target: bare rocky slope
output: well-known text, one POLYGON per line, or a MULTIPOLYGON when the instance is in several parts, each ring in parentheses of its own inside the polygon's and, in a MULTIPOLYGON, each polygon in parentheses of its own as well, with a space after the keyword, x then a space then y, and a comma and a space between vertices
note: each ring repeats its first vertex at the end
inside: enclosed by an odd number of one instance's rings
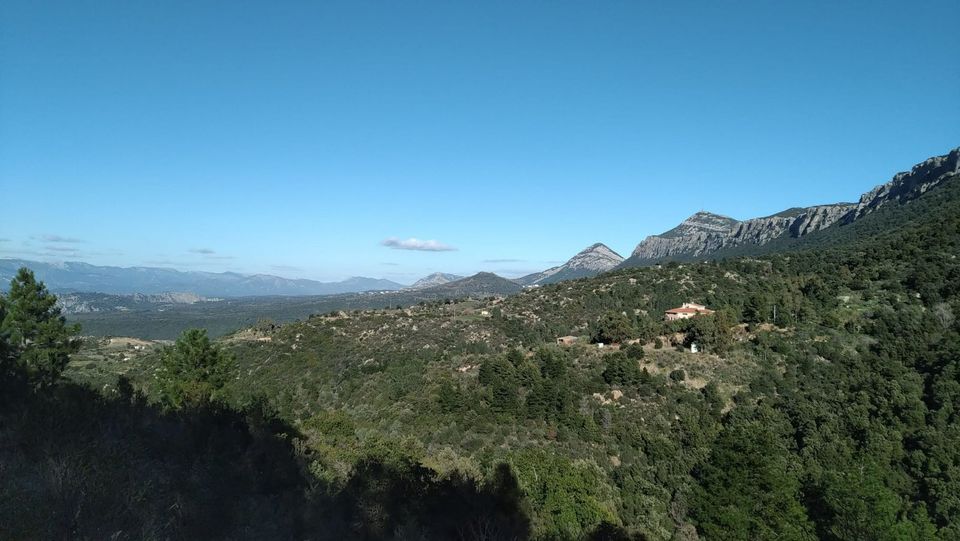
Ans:
POLYGON ((578 253, 562 265, 516 279, 515 282, 524 286, 543 285, 571 279, 591 277, 615 268, 623 261, 623 257, 602 243, 595 243, 578 253))
POLYGON ((833 226, 841 227, 860 219, 886 205, 907 203, 925 193, 960 171, 960 147, 947 154, 931 158, 914 166, 911 171, 898 173, 889 181, 862 195, 858 203, 842 203, 790 209, 770 216, 742 221, 704 211, 698 212, 670 231, 645 238, 619 267, 643 266, 666 260, 691 260, 710 257, 722 257, 727 253, 738 249, 741 254, 745 248, 762 246, 776 240, 787 238, 800 238, 833 226))

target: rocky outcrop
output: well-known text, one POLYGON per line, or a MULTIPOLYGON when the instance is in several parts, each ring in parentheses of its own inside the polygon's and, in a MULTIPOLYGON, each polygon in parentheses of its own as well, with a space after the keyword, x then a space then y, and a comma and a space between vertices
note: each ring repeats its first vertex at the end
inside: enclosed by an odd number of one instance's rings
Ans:
POLYGON ((516 279, 515 281, 523 286, 543 285, 560 281, 594 276, 617 267, 624 259, 619 254, 602 243, 595 243, 578 253, 562 265, 516 279))
POLYGON ((771 216, 740 221, 728 217, 701 211, 691 216, 675 228, 662 234, 648 237, 639 244, 622 266, 640 266, 667 259, 690 260, 715 255, 725 250, 746 246, 761 246, 783 237, 797 238, 817 232, 836 224, 847 224, 859 219, 892 202, 902 204, 920 196, 960 172, 960 147, 945 155, 931 158, 913 167, 911 171, 899 173, 889 182, 881 185, 864 194, 857 203, 843 203, 791 209, 771 216))

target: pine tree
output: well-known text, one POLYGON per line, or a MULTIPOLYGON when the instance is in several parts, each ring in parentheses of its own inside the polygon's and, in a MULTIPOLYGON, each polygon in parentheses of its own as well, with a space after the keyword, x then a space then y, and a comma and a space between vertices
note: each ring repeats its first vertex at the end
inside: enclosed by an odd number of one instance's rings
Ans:
POLYGON ((161 397, 166 405, 173 408, 196 407, 221 401, 227 396, 224 389, 234 364, 233 358, 229 353, 210 341, 204 329, 190 329, 183 332, 172 347, 165 348, 161 356, 161 369, 159 374, 161 397))
POLYGON ((81 343, 77 336, 80 329, 78 324, 68 325, 56 304, 57 300, 47 289, 43 283, 36 280, 32 271, 24 267, 20 269, 11 282, 9 293, 5 297, 0 295, 0 311, 3 315, 0 325, 0 334, 5 335, 17 360, 17 368, 23 370, 30 380, 40 387, 48 387, 56 383, 69 361, 70 355, 78 351, 81 343))
POLYGON ((452 413, 460 411, 464 407, 463 392, 459 385, 455 386, 449 381, 444 381, 441 385, 438 394, 438 400, 440 408, 443 413, 452 413))
MULTIPOLYGON (((15 350, 9 339, 9 332, 0 328, 0 393, 7 394, 4 392, 7 384, 12 384, 16 359, 15 350)), ((3 321, 6 313, 2 295, 0 298, 0 325, 3 321)), ((0 396, 0 401, 2 401, 2 396, 0 396)))

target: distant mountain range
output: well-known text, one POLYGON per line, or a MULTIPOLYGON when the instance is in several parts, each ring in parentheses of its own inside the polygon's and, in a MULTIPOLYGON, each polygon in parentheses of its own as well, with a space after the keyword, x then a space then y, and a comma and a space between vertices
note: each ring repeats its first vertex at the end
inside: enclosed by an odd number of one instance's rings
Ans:
POLYGON ((302 279, 289 279, 265 274, 249 275, 229 272, 219 273, 178 271, 173 269, 146 267, 120 267, 98 266, 80 262, 46 263, 13 259, 0 259, 0 283, 7 284, 21 266, 29 267, 53 292, 95 292, 120 295, 143 294, 147 295, 174 292, 188 292, 194 295, 216 297, 325 295, 371 291, 389 291, 403 289, 403 285, 388 280, 362 277, 355 277, 339 282, 324 282, 302 279))
POLYGON ((205 328, 214 336, 234 331, 238 328, 252 325, 261 319, 269 319, 279 322, 287 322, 333 311, 402 307, 408 307, 423 302, 442 302, 447 299, 502 297, 520 292, 523 288, 519 284, 490 273, 479 273, 462 279, 425 288, 341 294, 287 297, 273 296, 254 296, 217 299, 178 294, 168 295, 115 295, 99 293, 68 293, 57 295, 63 311, 71 321, 82 323, 84 334, 95 336, 132 336, 147 339, 174 339, 184 330, 190 328, 205 328))

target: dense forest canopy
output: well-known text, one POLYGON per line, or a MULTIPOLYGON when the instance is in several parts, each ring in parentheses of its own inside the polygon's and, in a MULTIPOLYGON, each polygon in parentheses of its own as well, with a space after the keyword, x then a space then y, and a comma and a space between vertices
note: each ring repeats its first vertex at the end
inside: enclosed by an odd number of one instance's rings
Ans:
POLYGON ((187 331, 176 343, 134 358, 89 360, 42 286, 24 269, 0 303, 0 473, 0 538, 49 538, 554 539, 708 539, 947 540, 960 538, 960 247, 960 186, 954 179, 907 206, 889 209, 784 250, 751 258, 660 265, 545 286, 503 299, 434 300, 410 307, 318 314, 288 325, 261 324, 212 342, 202 331, 187 331), (690 300, 708 305, 716 314, 663 323, 662 311, 690 300), (572 346, 556 345, 557 336, 580 336, 572 346))

